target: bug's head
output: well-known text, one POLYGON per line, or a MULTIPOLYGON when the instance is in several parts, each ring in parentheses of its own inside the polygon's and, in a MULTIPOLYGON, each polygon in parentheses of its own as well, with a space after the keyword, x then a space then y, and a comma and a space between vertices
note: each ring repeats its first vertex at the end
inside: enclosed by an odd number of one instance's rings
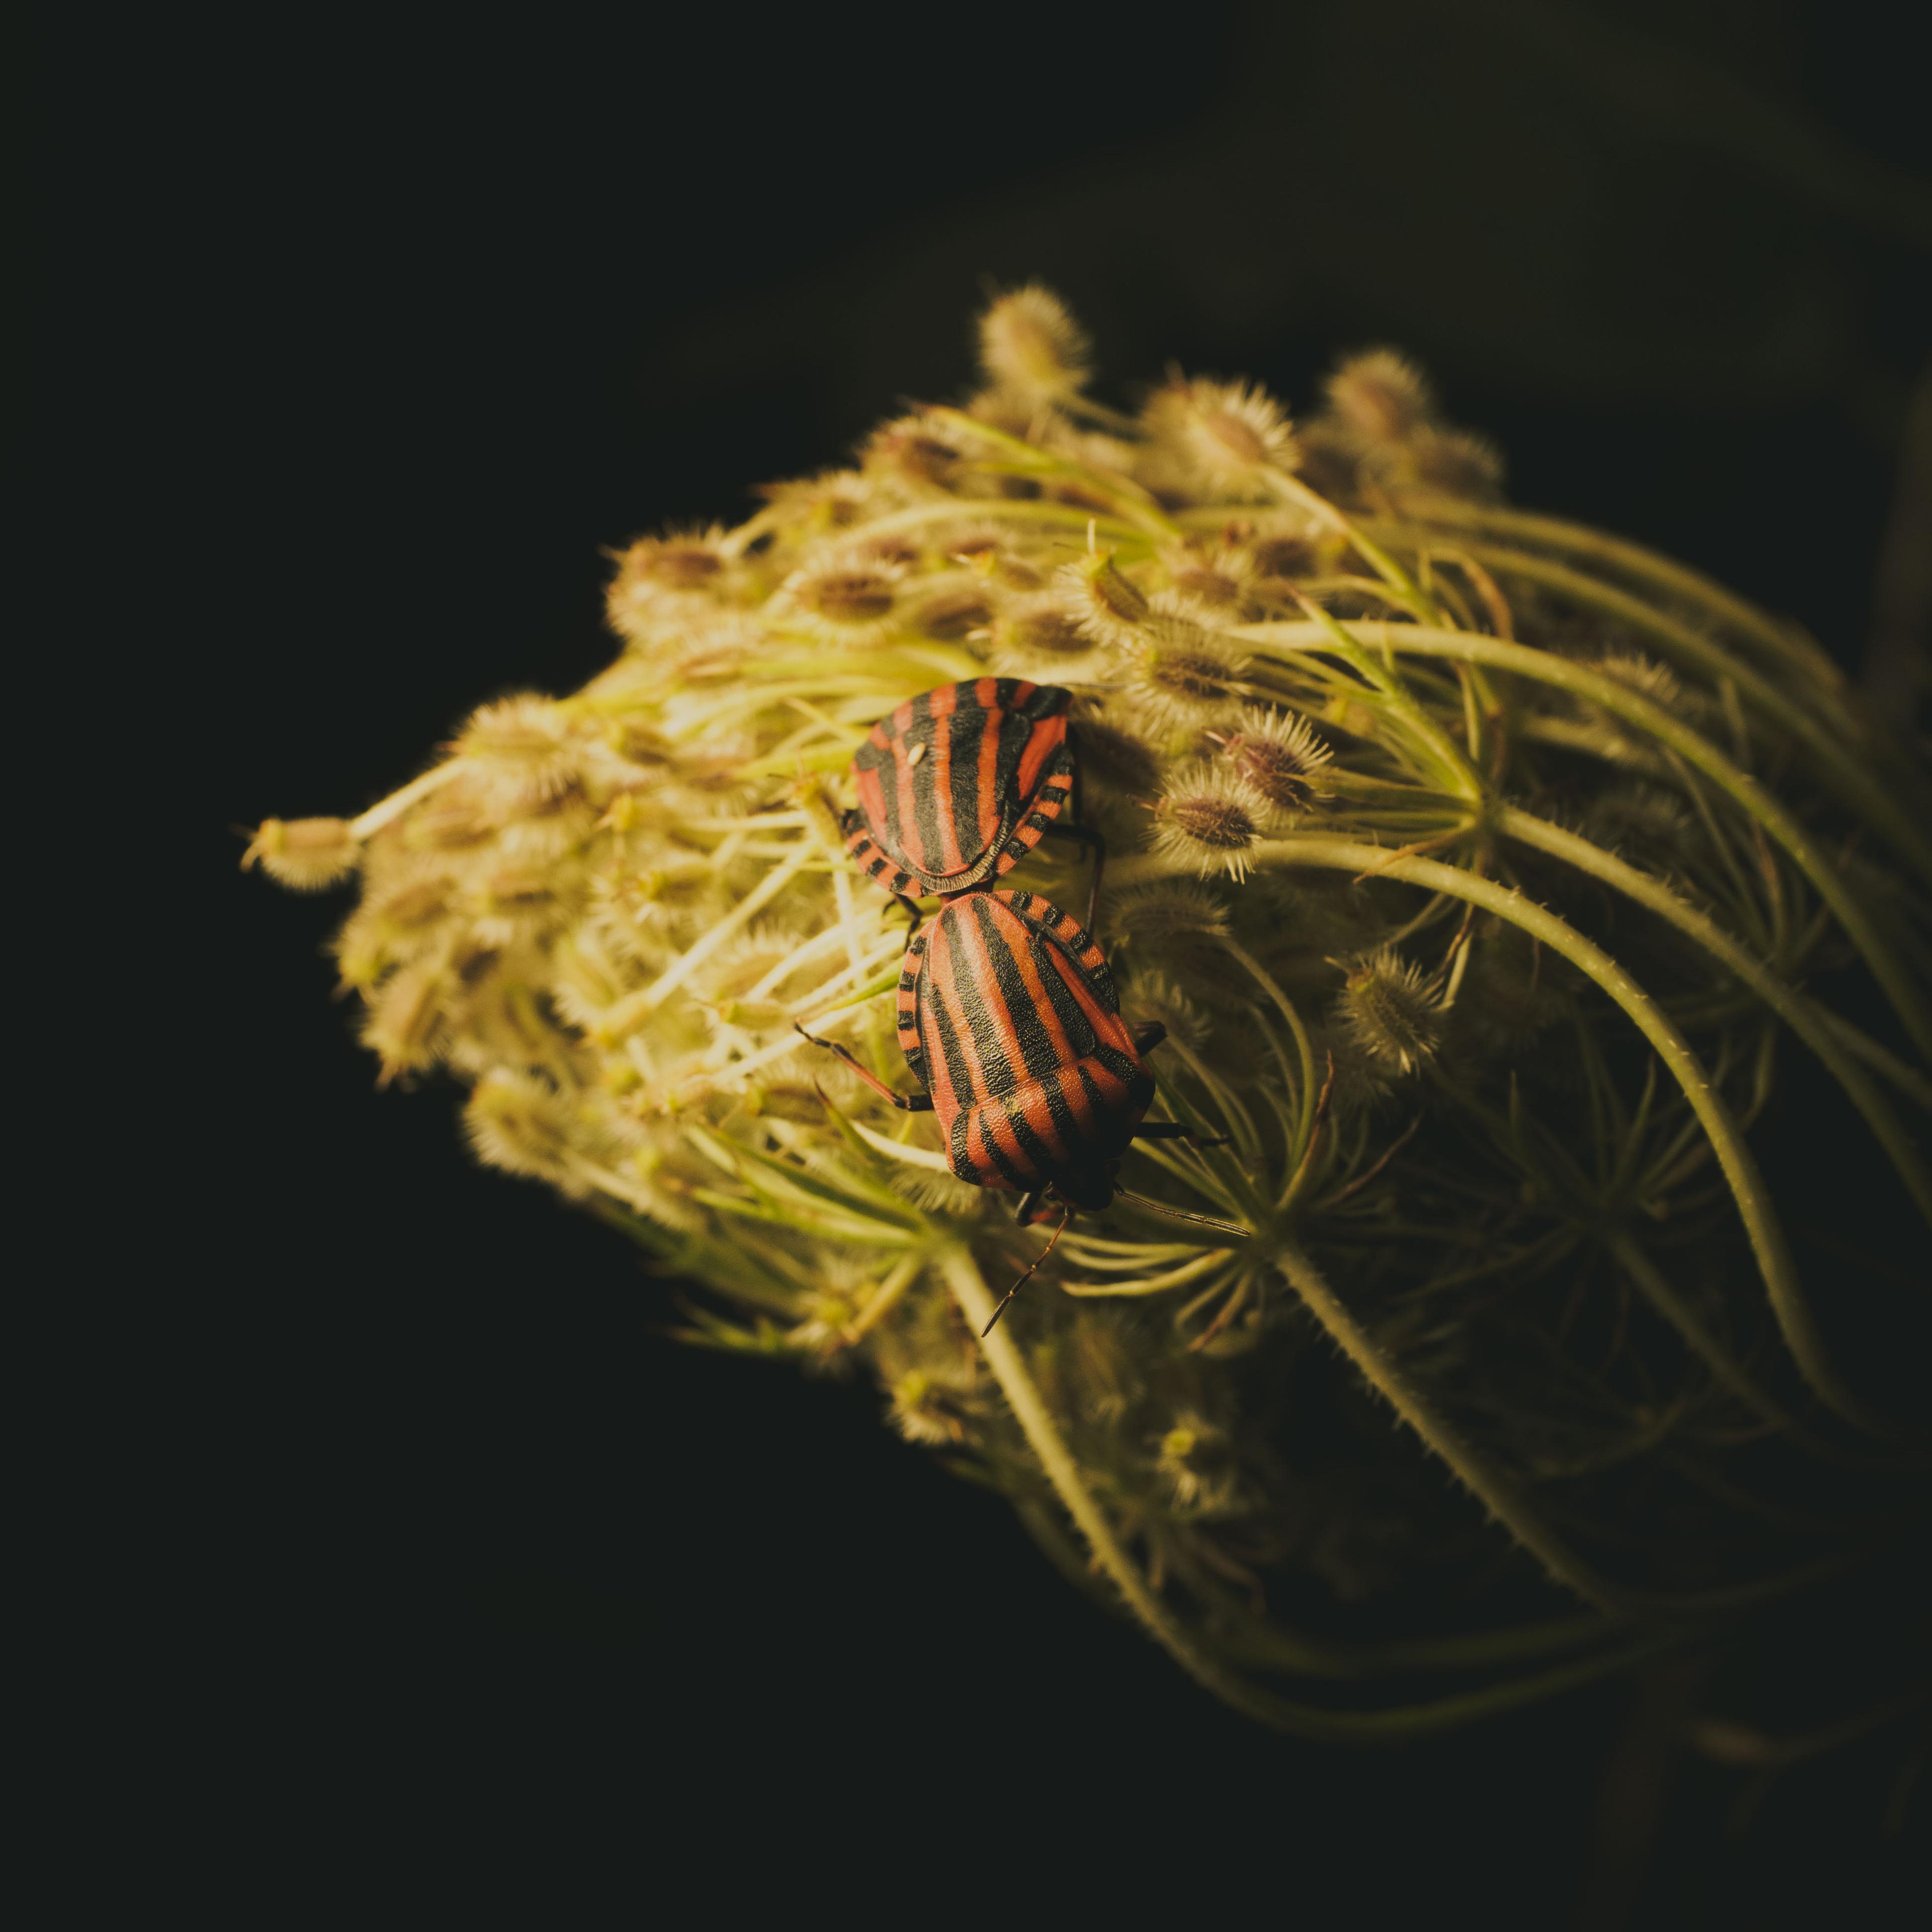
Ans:
MULTIPOLYGON (((1112 1203, 1115 1192, 1114 1174, 1119 1164, 1117 1161, 1065 1169, 1057 1174, 1046 1191, 1048 1199, 1061 1208, 1089 1213, 1102 1212, 1112 1203)), ((1051 1210, 1044 1205, 1038 1218, 1047 1218, 1051 1210)))

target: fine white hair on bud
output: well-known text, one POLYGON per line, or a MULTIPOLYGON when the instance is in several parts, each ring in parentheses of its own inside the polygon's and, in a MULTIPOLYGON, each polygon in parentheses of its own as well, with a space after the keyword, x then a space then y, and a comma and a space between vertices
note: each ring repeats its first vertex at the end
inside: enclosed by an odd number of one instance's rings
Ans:
POLYGON ((1385 1068, 1412 1076, 1434 1056, 1442 1040, 1442 1008, 1422 969, 1404 958, 1390 946, 1384 945, 1348 965, 1340 1001, 1341 1018, 1348 1034, 1370 1059, 1385 1068))
POLYGON ((946 497, 958 486, 965 460, 962 451, 932 418, 922 414, 908 416, 881 425, 867 439, 860 454, 865 472, 915 500, 946 497))
POLYGON ((1248 706, 1240 712, 1236 730, 1222 740, 1222 752, 1236 770, 1279 811, 1298 814, 1315 799, 1330 791, 1328 771, 1334 753, 1300 715, 1248 706))
POLYGON ((387 1085, 400 1076, 428 1069, 439 1058, 446 1036, 447 1004, 457 988, 446 960, 439 954, 400 967, 374 992, 362 1030, 364 1042, 378 1054, 380 1062, 380 1084, 387 1085))
POLYGON ((1427 380, 1411 361, 1392 349, 1382 347, 1366 350, 1343 361, 1328 377, 1324 387, 1329 407, 1348 429, 1372 446, 1402 443, 1434 416, 1435 403, 1427 380))
POLYGON ((1246 878, 1252 848, 1265 836, 1277 815, 1267 799, 1244 778, 1222 764, 1203 762, 1184 768, 1172 776, 1156 807, 1153 848, 1163 855, 1192 866, 1203 879, 1222 873, 1238 881, 1246 878))
POLYGON ((980 360, 988 377, 994 387, 1035 406, 1061 401, 1078 393, 1089 379, 1090 348, 1088 337, 1058 297, 1037 283, 1031 283, 997 297, 980 316, 978 328, 980 360))
POLYGON ((1252 553, 1237 545, 1193 546, 1169 549, 1162 559, 1169 589, 1175 596, 1197 607, 1212 610, 1227 621, 1238 621, 1258 574, 1252 553))
POLYGON ((607 616, 614 629, 631 642, 648 645, 689 618, 693 608, 717 598, 729 580, 732 567, 723 547, 724 530, 714 527, 638 539, 617 556, 619 568, 607 592, 607 616))
POLYGON ((989 628, 990 658, 997 669, 1023 675, 1037 671, 1048 680, 1078 674, 1084 667, 1069 663, 1096 650, 1094 640, 1079 626, 1059 595, 1049 591, 1014 600, 989 628))
POLYGON ((892 629, 899 614, 900 585, 905 575, 904 566, 897 560, 849 548, 796 571, 780 589, 779 607, 808 633, 830 644, 858 646, 877 642, 892 629))
POLYGON ((477 1156, 486 1163, 519 1176, 545 1180, 572 1197, 580 1198, 589 1190, 572 1169, 573 1132, 566 1106, 553 1085, 538 1077, 498 1066, 485 1073, 472 1090, 463 1116, 464 1130, 477 1156))
POLYGON ((1248 654, 1237 642, 1211 628, 1163 594, 1128 649, 1127 684, 1149 716, 1170 729, 1220 719, 1245 693, 1248 654))
POLYGON ((1238 501, 1264 500, 1272 494, 1270 472, 1294 469, 1297 461, 1292 424, 1280 405, 1258 385, 1177 378, 1151 396, 1142 412, 1142 425, 1150 442, 1154 469, 1160 478, 1190 494, 1238 501))
POLYGON ((1220 893, 1210 884, 1176 878, 1127 888, 1108 902, 1109 922, 1118 946, 1133 952, 1168 940, 1227 936, 1233 929, 1229 909, 1220 893))
POLYGON ((509 814, 539 808, 555 800, 576 782, 581 753, 568 715, 562 706, 536 695, 523 695, 482 706, 472 715, 452 748, 475 773, 480 789, 500 813, 509 814))
POLYGON ((1414 482, 1422 488, 1451 496, 1480 501, 1493 500, 1499 494, 1505 470, 1502 452, 1486 438, 1465 431, 1424 426, 1412 438, 1408 448, 1408 466, 1414 482))
POLYGON ((296 891, 320 891, 338 884, 354 872, 361 858, 361 848, 348 821, 335 818, 313 818, 288 820, 267 818, 257 827, 241 862, 244 870, 257 866, 279 884, 296 891))
POLYGON ((1112 550, 1096 549, 1060 568, 1055 579, 1065 612, 1084 637, 1096 644, 1120 649, 1132 648, 1152 613, 1148 594, 1119 569, 1112 550))

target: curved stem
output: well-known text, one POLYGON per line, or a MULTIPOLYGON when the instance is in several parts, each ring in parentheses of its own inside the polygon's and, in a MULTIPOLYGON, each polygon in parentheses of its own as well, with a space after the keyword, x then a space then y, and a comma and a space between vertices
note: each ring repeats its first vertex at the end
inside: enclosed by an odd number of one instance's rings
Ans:
POLYGON ((1421 615, 1440 614, 1432 600, 1425 598, 1408 574, 1336 505, 1291 472, 1272 467, 1267 472, 1268 483, 1279 497, 1306 510, 1348 540, 1388 584, 1401 594, 1402 602, 1421 615))
POLYGON ((1574 604, 1594 610, 1647 636, 1667 655, 1716 679, 1732 680, 1742 697, 1792 737, 1808 746, 1842 801, 1864 812, 1924 877, 1932 880, 1932 843, 1910 813, 1871 768, 1872 746, 1848 744, 1821 722, 1830 714, 1824 707, 1804 705, 1717 644, 1636 597, 1557 562, 1500 546, 1478 544, 1470 547, 1480 560, 1499 574, 1541 585, 1574 604))
POLYGON ((470 769, 468 760, 458 758, 430 770, 382 800, 350 822, 349 834, 356 842, 366 842, 421 800, 470 769))
MULTIPOLYGON (((982 1352, 1043 1472, 1100 1567, 1112 1580, 1136 1619, 1196 1682, 1230 1707, 1274 1729, 1319 1742, 1378 1742, 1427 1734, 1541 1698, 1616 1671, 1678 1639, 1653 1635, 1622 1649, 1530 1676, 1419 1705, 1377 1712, 1329 1710, 1290 1702, 1250 1684, 1204 1653, 1153 1592, 1128 1556, 1087 1486, 1010 1335, 996 1327, 981 1338, 982 1352)), ((996 1304, 969 1252, 956 1246, 940 1252, 939 1266, 964 1318, 976 1332, 990 1320, 996 1304)))
POLYGON ((932 418, 993 448, 1004 452, 1013 471, 1029 476, 1057 478, 1087 491, 1111 506, 1116 516, 1141 531, 1171 542, 1180 532, 1145 490, 1124 476, 1102 474, 1090 466, 1044 448, 1025 438, 1012 436, 960 410, 939 405, 926 412, 932 418))
POLYGON ((1666 885, 1571 832, 1515 808, 1504 806, 1494 812, 1492 823, 1504 836, 1547 853, 1598 879, 1668 920, 1744 982, 1799 1036, 1838 1081, 1878 1139, 1922 1214, 1932 1222, 1932 1181, 1913 1142, 1883 1095, 1850 1055, 1815 1005, 1785 984, 1721 928, 1666 885))
POLYGON ((1448 793, 1468 803, 1482 797, 1482 783, 1462 754, 1414 697, 1397 673, 1379 664, 1332 615, 1306 598, 1301 598, 1303 608, 1330 638, 1334 654, 1340 656, 1374 691, 1414 741, 1432 779, 1448 793))
POLYGON ((1264 1696, 1198 1650, 1168 1608, 1158 1600, 1128 1556, 1082 1478, 1008 1329, 990 1324, 997 1305, 968 1250, 950 1246, 939 1256, 940 1270, 970 1328, 980 1336, 980 1350, 1048 1480, 1093 1553, 1142 1627, 1195 1680, 1222 1700, 1264 1722, 1271 1721, 1264 1696))
POLYGON ((1626 538, 1549 516, 1445 497, 1404 500, 1404 512, 1424 522, 1485 529, 1563 550, 1619 569, 1687 602, 1700 604, 1715 619, 1837 694, 1846 691, 1845 675, 1826 652, 1804 634, 1780 626, 1769 615, 1701 573, 1626 538))
MULTIPOLYGON (((1843 1382, 1828 1360, 1754 1158, 1697 1058, 1664 1012, 1620 965, 1564 920, 1511 890, 1450 866, 1342 838, 1312 836, 1261 842, 1250 850, 1250 863, 1301 866, 1360 874, 1372 872, 1470 902, 1526 932, 1576 966, 1611 998, 1642 1031, 1683 1091, 1719 1162, 1752 1244, 1775 1316, 1794 1360, 1819 1397, 1845 1420, 1875 1436, 1890 1438, 1896 1432, 1865 1406, 1843 1382)), ((1114 878, 1123 886, 1186 866, 1143 854, 1118 863, 1114 878)))
POLYGON ((1640 1292, 1724 1385, 1764 1420, 1783 1431, 1792 1430, 1792 1418, 1726 1352, 1702 1325, 1635 1240, 1626 1234, 1615 1232, 1605 1238, 1607 1248, 1640 1292))
POLYGON ((1286 1242, 1276 1251, 1280 1269, 1312 1315, 1354 1365, 1493 1518, 1558 1582, 1606 1612, 1628 1608, 1619 1592, 1559 1540, 1538 1516, 1511 1480, 1488 1464, 1432 1407, 1394 1361, 1378 1348, 1305 1254, 1286 1242))
MULTIPOLYGON (((1355 634, 1376 632, 1378 640, 1397 652, 1484 664, 1567 692, 1643 730, 1713 780, 1792 856, 1855 944, 1921 1052, 1932 1061, 1932 1017, 1918 987, 1848 890, 1836 868, 1778 801, 1753 777, 1741 770, 1699 734, 1628 685, 1552 653, 1484 635, 1404 625, 1357 623, 1350 626, 1355 634)), ((1252 642, 1300 651, 1323 650, 1328 637, 1324 627, 1312 623, 1282 622, 1239 626, 1230 634, 1252 642)))

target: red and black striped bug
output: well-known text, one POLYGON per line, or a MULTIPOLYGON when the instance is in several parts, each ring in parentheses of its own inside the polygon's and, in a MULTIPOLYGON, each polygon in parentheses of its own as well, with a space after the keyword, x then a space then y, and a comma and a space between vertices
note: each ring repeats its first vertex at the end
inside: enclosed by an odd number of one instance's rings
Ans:
POLYGON ((1174 1122, 1143 1123, 1156 1088, 1142 1058, 1166 1036, 1158 1022, 1130 1030, 1120 1017, 1112 973, 1098 946, 1070 916, 1048 902, 1024 891, 974 892, 948 899, 932 923, 909 944, 898 988, 898 1029, 902 1051, 926 1092, 901 1095, 841 1046, 804 1036, 838 1054, 878 1094, 902 1111, 933 1111, 946 1138, 949 1163, 957 1178, 980 1186, 1019 1193, 1017 1220, 1030 1225, 1062 1210, 1052 1242, 1003 1299, 993 1320, 1051 1250, 1072 1212, 1104 1210, 1118 1194, 1168 1215, 1240 1234, 1246 1231, 1126 1192, 1115 1175, 1133 1139, 1190 1138, 1189 1129, 1174 1122))
POLYGON ((844 820, 848 854, 885 890, 898 897, 948 896, 992 885, 1049 832, 1078 840, 1095 854, 1089 916, 1097 898, 1104 847, 1098 833, 1082 825, 1057 823, 1071 798, 1078 818, 1078 767, 1066 717, 1072 694, 1062 688, 990 676, 937 688, 913 697, 875 724, 851 763, 859 806, 844 820))

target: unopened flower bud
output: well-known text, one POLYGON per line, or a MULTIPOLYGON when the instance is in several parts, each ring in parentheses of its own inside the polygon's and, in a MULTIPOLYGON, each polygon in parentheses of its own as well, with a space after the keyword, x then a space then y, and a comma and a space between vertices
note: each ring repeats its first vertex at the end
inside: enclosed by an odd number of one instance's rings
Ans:
POLYGON ((1090 374, 1088 339, 1058 298, 1037 284, 1031 284, 997 298, 979 320, 982 365, 994 386, 1036 404, 1064 399, 1083 387, 1090 374))
POLYGON ((1150 712, 1171 726, 1204 723, 1215 718, 1243 694, 1246 656, 1222 636, 1180 614, 1158 610, 1135 641, 1130 681, 1150 712))
POLYGON ((1406 1075, 1414 1072, 1436 1053, 1442 1034, 1441 1008, 1421 970, 1384 946, 1354 963, 1348 970, 1340 1000, 1341 1018, 1352 1036, 1371 1060, 1406 1075))
POLYGON ((1057 578, 1066 610, 1083 635, 1096 644, 1118 647, 1130 646, 1152 614, 1148 594, 1120 572, 1111 550, 1099 549, 1060 568, 1057 578))
POLYGON ((340 881, 356 870, 362 851, 347 820, 333 818, 314 818, 292 820, 267 818, 258 827, 241 861, 244 870, 257 866, 281 885, 300 891, 321 890, 340 881))
POLYGON ((1426 380, 1410 362, 1395 351, 1386 348, 1369 350, 1346 360, 1327 379, 1326 393, 1330 408, 1350 430, 1371 444, 1392 444, 1404 441, 1433 416, 1434 404, 1426 380))
POLYGON ((1238 880, 1246 878, 1251 848, 1263 837, 1274 814, 1267 800, 1244 779, 1222 765, 1204 764, 1183 770, 1172 778, 1156 806, 1154 848, 1165 855, 1193 864, 1204 879, 1219 872, 1238 880))
POLYGON ((524 695, 483 706, 472 714, 453 749, 470 763, 483 792, 500 812, 512 814, 540 806, 570 788, 578 777, 580 750, 573 740, 568 716, 560 705, 536 695, 524 695))
POLYGON ((795 574, 784 587, 785 598, 807 627, 828 642, 856 645, 874 642, 891 626, 897 610, 902 567, 885 560, 854 556, 833 559, 795 574))
POLYGON ((491 1070, 477 1083, 464 1109, 463 1127, 479 1160, 513 1174, 548 1181, 568 1195, 580 1196, 587 1191, 571 1170, 569 1124, 563 1104, 551 1086, 536 1077, 500 1067, 491 1070))
POLYGON ((1238 772, 1280 811, 1297 814, 1330 789, 1326 772, 1334 754, 1304 719, 1295 715, 1250 708, 1241 712, 1238 730, 1225 739, 1222 751, 1238 772))
POLYGON ((1270 493, 1269 472, 1294 467, 1294 446, 1289 420, 1274 399, 1255 384, 1178 380, 1156 393, 1143 412, 1143 424, 1154 446, 1156 466, 1181 490, 1240 500, 1264 499, 1270 493))

